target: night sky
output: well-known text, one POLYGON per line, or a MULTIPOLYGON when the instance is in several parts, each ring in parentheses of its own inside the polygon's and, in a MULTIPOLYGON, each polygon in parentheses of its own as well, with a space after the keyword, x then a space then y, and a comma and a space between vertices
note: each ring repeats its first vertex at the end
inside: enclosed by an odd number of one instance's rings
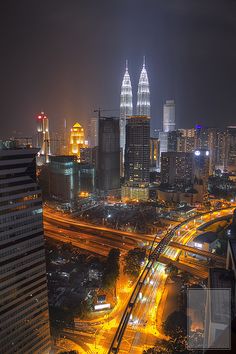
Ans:
MULTIPOLYGON (((145 54, 151 89, 152 127, 160 128, 162 123, 162 106, 165 99, 176 99, 177 127, 192 127, 197 121, 209 126, 223 127, 229 124, 236 124, 236 1, 232 0, 61 0, 1 0, 0 5, 0 36, 1 44, 0 69, 1 125, 0 136, 14 135, 13 131, 22 132, 23 136, 31 136, 35 128, 35 116, 42 108, 49 116, 51 129, 59 129, 65 117, 72 123, 78 121, 85 124, 94 115, 93 110, 99 107, 106 109, 119 109, 119 98, 121 81, 124 73, 125 59, 129 59, 129 68, 135 97, 136 95, 137 83, 142 64, 142 58, 145 54)), ((109 112, 117 116, 119 112, 109 112)))

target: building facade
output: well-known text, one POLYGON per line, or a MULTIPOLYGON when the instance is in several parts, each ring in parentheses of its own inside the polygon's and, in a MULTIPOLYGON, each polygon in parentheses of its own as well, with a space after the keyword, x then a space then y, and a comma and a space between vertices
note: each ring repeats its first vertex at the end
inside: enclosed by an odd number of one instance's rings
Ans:
POLYGON ((150 168, 152 171, 156 171, 159 167, 160 163, 159 159, 160 143, 159 139, 157 138, 150 138, 150 168))
POLYGON ((103 117, 99 117, 99 140, 97 161, 98 181, 98 188, 100 192, 105 194, 120 188, 120 136, 119 119, 115 118, 103 117))
POLYGON ((147 116, 132 116, 128 118, 126 128, 126 138, 125 161, 125 182, 147 183, 149 182, 150 162, 150 118, 147 116))
POLYGON ((76 205, 79 197, 81 193, 90 194, 94 192, 95 188, 95 167, 87 163, 79 163, 76 156, 52 156, 50 160, 49 169, 49 191, 50 197, 64 203, 68 203, 69 207, 74 208, 76 205))
POLYGON ((230 126, 228 127, 227 128, 227 153, 226 151, 227 157, 227 167, 229 171, 236 171, 236 126, 230 126))
POLYGON ((163 132, 170 132, 176 130, 175 115, 175 101, 173 100, 167 100, 163 107, 163 132))
POLYGON ((0 351, 5 354, 22 353, 38 353, 45 354, 50 352, 51 344, 49 325, 48 302, 45 255, 43 231, 42 206, 41 192, 36 181, 36 155, 39 149, 17 149, 0 149, 0 270, 0 325, 1 329, 0 344, 0 351))
MULTIPOLYGON (((125 145, 126 129, 126 120, 127 116, 131 116, 133 113, 132 92, 132 87, 130 77, 128 70, 128 63, 126 60, 126 68, 122 83, 121 89, 120 100, 120 147, 122 150, 122 157, 124 157, 125 145)), ((123 164, 124 162, 124 158, 123 159, 123 164)))
POLYGON ((144 57, 143 66, 140 75, 138 86, 137 99, 137 115, 145 115, 149 117, 150 117, 150 94, 149 81, 145 64, 145 59, 144 57))
POLYGON ((69 154, 72 155, 76 156, 79 161, 80 159, 80 150, 81 148, 85 148, 87 145, 85 141, 85 136, 83 127, 77 122, 78 123, 75 123, 71 129, 70 134, 70 143, 69 154))
POLYGON ((50 148, 49 124, 49 121, 47 115, 43 112, 41 112, 37 117, 37 146, 40 150, 38 154, 37 162, 38 166, 49 162, 50 148))
POLYGON ((169 186, 167 187, 172 187, 176 189, 184 189, 192 184, 193 180, 193 153, 175 152, 166 152, 162 153, 161 160, 161 184, 169 186))
POLYGON ((125 184, 122 188, 122 200, 133 198, 134 195, 139 195, 139 198, 134 198, 140 200, 147 200, 148 192, 148 188, 150 177, 150 117, 146 116, 131 116, 127 119, 126 132, 125 164, 125 184))
POLYGON ((94 148, 92 147, 98 146, 98 118, 96 117, 92 117, 89 124, 88 131, 88 139, 89 147, 94 148))

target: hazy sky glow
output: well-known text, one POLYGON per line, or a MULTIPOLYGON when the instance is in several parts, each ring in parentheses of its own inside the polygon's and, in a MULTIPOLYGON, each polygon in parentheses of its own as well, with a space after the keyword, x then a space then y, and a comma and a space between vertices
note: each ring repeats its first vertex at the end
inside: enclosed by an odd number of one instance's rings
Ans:
POLYGON ((34 128, 34 115, 43 108, 47 112, 53 129, 62 124, 63 118, 68 118, 72 124, 76 119, 85 124, 96 108, 118 109, 121 82, 125 67, 125 59, 129 59, 129 70, 134 90, 134 97, 136 97, 137 83, 142 65, 142 56, 146 55, 146 64, 150 80, 152 115, 152 126, 161 127, 162 113, 162 105, 165 99, 176 99, 177 127, 189 127, 198 121, 210 126, 222 126, 236 123, 236 1, 231 0, 70 0, 1 0, 0 10, 1 63, 0 67, 1 87, 1 135, 11 135, 13 130, 22 131, 24 135, 31 135, 34 128))

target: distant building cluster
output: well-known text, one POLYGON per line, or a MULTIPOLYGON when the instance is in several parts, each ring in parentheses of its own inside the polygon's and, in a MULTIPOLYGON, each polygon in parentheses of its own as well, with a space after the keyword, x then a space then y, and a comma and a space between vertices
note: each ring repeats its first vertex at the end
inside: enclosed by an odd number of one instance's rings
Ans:
MULTIPOLYGON (((151 133, 151 103, 149 79, 144 58, 140 73, 134 105, 133 87, 129 73, 127 60, 120 93, 120 112, 119 117, 109 117, 106 110, 98 109, 98 116, 90 119, 85 130, 81 123, 75 121, 72 127, 68 127, 66 119, 62 131, 56 132, 49 129, 49 119, 45 112, 38 113, 36 132, 34 139, 24 138, 14 140, 14 144, 29 146, 36 146, 39 150, 37 156, 37 164, 40 170, 47 169, 47 173, 42 174, 44 180, 48 180, 47 193, 49 197, 59 201, 64 201, 72 206, 83 195, 113 196, 124 201, 146 201, 150 199, 150 188, 156 191, 156 199, 172 202, 179 202, 184 201, 191 204, 207 200, 210 180, 211 190, 216 190, 215 183, 223 176, 219 183, 223 191, 229 188, 233 191, 233 181, 224 179, 224 173, 234 175, 236 171, 236 126, 230 126, 223 130, 212 127, 205 127, 199 124, 191 128, 177 128, 176 123, 176 105, 174 99, 167 99, 163 105, 162 130, 155 129, 151 133)), ((12 144, 11 140, 4 144, 12 144)))

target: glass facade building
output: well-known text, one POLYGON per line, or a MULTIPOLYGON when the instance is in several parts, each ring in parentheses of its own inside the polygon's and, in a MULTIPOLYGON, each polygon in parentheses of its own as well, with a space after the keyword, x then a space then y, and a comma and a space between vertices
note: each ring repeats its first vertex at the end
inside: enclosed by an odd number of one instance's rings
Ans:
POLYGON ((0 352, 6 354, 40 353, 45 354, 50 352, 51 344, 49 325, 48 300, 44 242, 43 231, 42 208, 41 192, 36 181, 36 155, 39 149, 19 148, 10 148, 6 149, 0 148, 0 275, 0 326, 1 330, 0 343, 0 352))

